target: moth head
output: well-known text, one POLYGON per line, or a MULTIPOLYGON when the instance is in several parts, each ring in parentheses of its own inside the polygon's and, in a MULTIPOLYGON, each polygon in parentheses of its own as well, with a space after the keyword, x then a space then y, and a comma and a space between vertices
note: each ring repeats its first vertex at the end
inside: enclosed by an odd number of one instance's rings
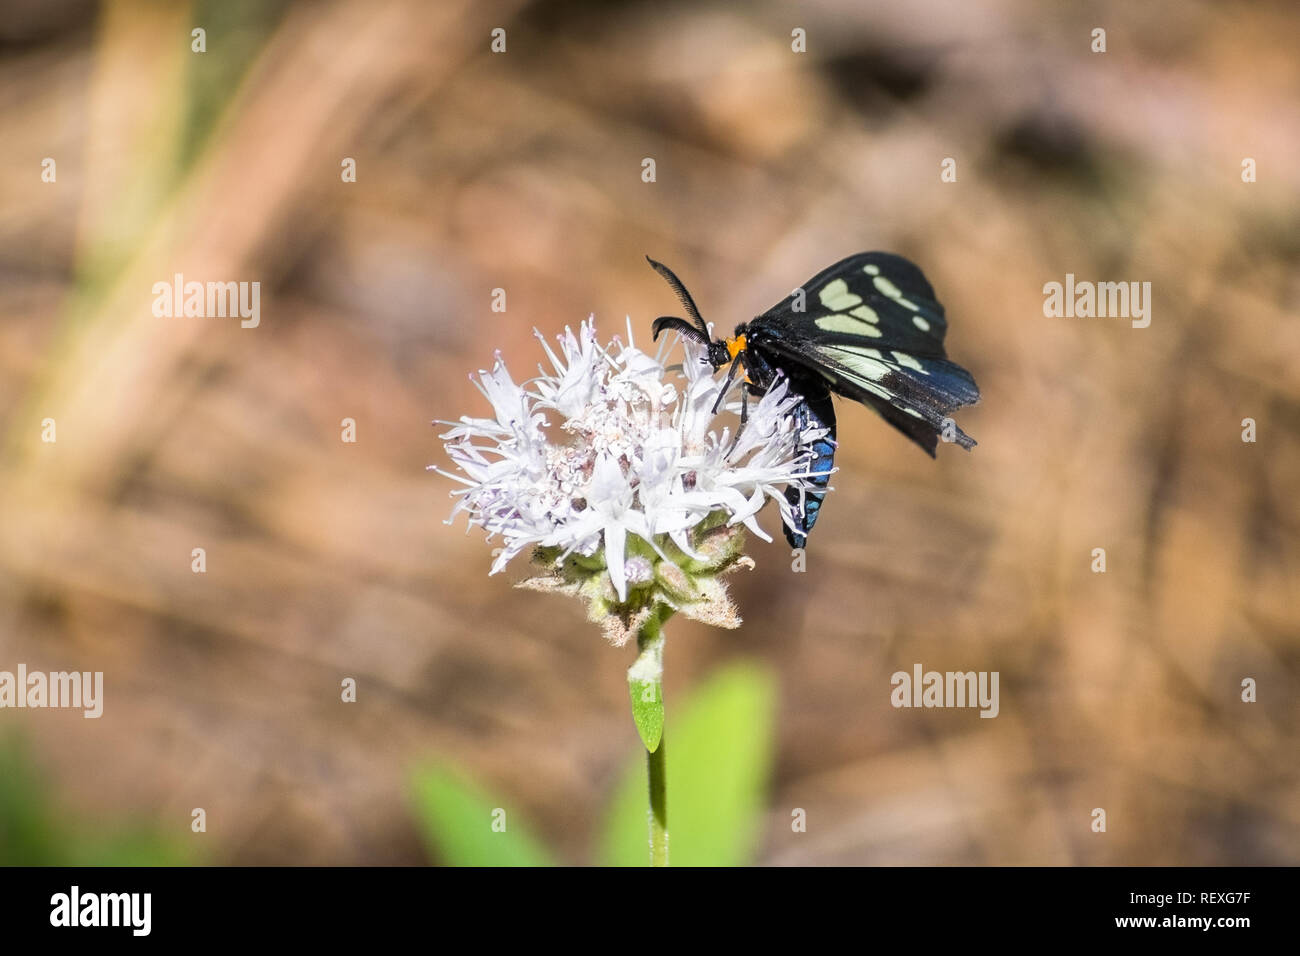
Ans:
POLYGON ((718 339, 708 343, 708 359, 715 369, 719 369, 731 363, 733 359, 733 354, 728 342, 718 339))

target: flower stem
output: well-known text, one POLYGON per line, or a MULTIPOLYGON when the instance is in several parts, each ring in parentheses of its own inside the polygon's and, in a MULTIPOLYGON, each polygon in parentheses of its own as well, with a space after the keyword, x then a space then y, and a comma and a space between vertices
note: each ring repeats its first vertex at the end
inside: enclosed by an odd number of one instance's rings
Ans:
POLYGON ((627 673, 634 720, 647 753, 648 787, 649 802, 648 817, 650 866, 668 866, 666 762, 663 739, 664 713, 663 686, 663 650, 665 641, 662 624, 674 611, 666 605, 661 604, 654 607, 641 623, 638 632, 638 658, 627 673))
POLYGON ((648 811, 650 862, 652 867, 668 867, 668 845, 665 747, 662 739, 654 752, 647 751, 647 763, 649 783, 649 806, 648 811))

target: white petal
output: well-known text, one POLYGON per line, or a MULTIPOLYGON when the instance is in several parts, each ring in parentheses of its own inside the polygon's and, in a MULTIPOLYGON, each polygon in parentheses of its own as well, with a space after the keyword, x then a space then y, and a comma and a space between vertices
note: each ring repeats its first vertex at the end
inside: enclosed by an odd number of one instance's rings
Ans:
POLYGON ((611 581, 621 602, 627 599, 625 564, 625 547, 626 531, 621 524, 615 523, 606 526, 604 532, 606 564, 611 581))

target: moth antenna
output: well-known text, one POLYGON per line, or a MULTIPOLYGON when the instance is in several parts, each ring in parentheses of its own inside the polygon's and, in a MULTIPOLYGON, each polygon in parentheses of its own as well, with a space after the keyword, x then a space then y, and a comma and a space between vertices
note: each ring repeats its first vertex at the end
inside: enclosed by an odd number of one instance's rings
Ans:
POLYGON ((652 327, 652 338, 657 341, 659 334, 667 329, 677 331, 685 337, 707 346, 709 342, 708 338, 695 326, 680 317, 663 316, 654 320, 652 327))
POLYGON ((666 266, 646 256, 648 262, 670 285, 686 310, 698 327, 701 335, 700 341, 707 343, 709 334, 708 327, 702 318, 691 296, 679 278, 666 266))

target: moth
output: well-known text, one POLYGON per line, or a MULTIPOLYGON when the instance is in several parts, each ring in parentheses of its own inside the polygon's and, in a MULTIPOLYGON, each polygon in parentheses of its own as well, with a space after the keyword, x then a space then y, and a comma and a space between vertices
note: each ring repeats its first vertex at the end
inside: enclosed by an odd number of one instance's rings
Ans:
MULTIPOLYGON (((834 463, 836 422, 832 394, 865 404, 934 458, 940 438, 969 450, 977 443, 950 418, 955 409, 977 403, 981 395, 972 374, 946 357, 943 342, 947 327, 944 309, 921 270, 906 258, 879 251, 858 253, 829 266, 763 314, 737 325, 731 338, 713 339, 684 283, 666 266, 647 257, 651 266, 670 284, 691 320, 666 315, 653 320, 653 336, 669 329, 705 346, 707 360, 716 371, 728 367, 719 405, 739 372, 744 372, 743 396, 764 394, 781 374, 800 398, 792 413, 801 431, 809 426, 827 428, 827 434, 800 451, 807 452, 813 490, 786 488, 795 524, 783 528, 791 547, 802 548, 819 515, 834 463)), ((742 428, 747 406, 742 403, 742 428)))

